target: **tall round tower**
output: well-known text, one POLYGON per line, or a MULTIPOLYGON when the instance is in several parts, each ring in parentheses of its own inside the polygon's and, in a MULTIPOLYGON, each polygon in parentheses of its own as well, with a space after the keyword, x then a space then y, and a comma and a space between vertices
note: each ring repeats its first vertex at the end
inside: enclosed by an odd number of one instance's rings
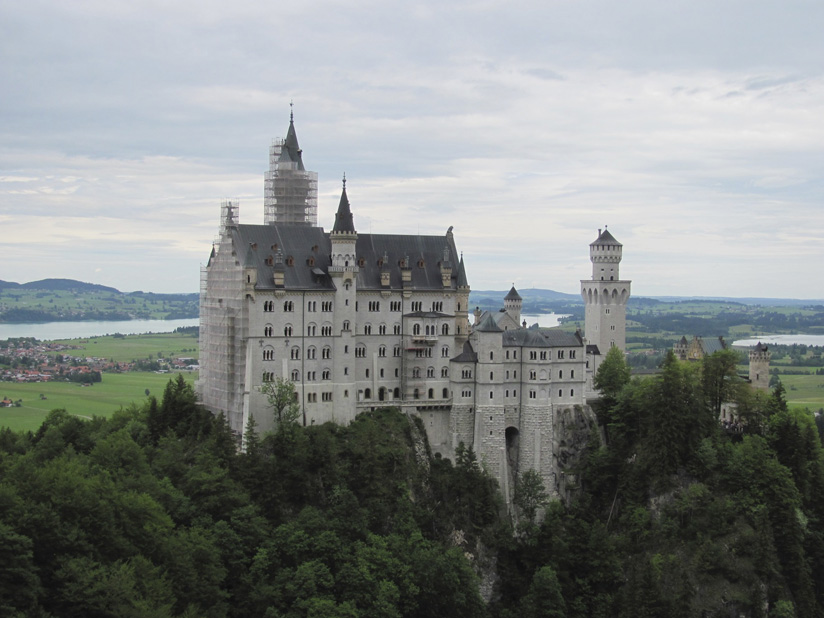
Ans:
POLYGON ((610 347, 617 347, 624 352, 626 335, 626 306, 630 296, 631 281, 620 279, 619 268, 622 257, 622 245, 606 230, 599 230, 598 237, 590 246, 590 257, 593 267, 591 280, 581 280, 581 293, 586 306, 585 321, 585 335, 589 344, 597 345, 601 356, 605 355, 610 347))
POLYGON ((768 390, 770 378, 769 374, 771 354, 767 346, 760 342, 749 351, 749 378, 752 386, 762 390, 768 390))

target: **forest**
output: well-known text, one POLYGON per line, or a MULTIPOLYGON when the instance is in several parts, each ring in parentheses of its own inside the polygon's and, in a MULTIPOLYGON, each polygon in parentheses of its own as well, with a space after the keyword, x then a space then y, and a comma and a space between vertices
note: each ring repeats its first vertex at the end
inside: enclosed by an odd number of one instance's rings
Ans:
POLYGON ((734 355, 722 351, 698 363, 681 363, 669 354, 657 376, 633 380, 622 354, 611 352, 596 376, 603 397, 594 409, 599 422, 575 475, 582 480, 563 501, 549 501, 533 475, 523 472, 510 509, 472 451, 461 444, 453 461, 431 456, 420 421, 389 408, 364 413, 349 425, 299 426, 290 412, 289 383, 271 393, 272 413, 279 422, 274 432, 258 436, 253 420, 244 435, 242 453, 223 419, 198 408, 191 386, 179 376, 168 383, 162 397, 115 412, 110 418, 85 420, 55 409, 36 432, 0 431, 0 610, 3 616, 413 617, 454 616, 501 618, 620 616, 691 616, 816 617, 824 615, 824 461, 819 433, 812 415, 788 410, 781 383, 769 394, 756 394, 736 376, 734 355), (716 420, 720 404, 737 401, 740 423, 725 429, 716 420))

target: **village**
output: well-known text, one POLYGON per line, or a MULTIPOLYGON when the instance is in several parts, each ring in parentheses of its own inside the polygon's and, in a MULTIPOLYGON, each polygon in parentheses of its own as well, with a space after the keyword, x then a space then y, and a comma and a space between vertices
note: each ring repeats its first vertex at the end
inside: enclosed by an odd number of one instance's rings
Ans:
MULTIPOLYGON (((80 385, 88 386, 101 381, 103 373, 122 373, 134 371, 153 371, 159 373, 167 373, 173 371, 198 371, 197 359, 191 357, 139 359, 127 362, 81 354, 77 351, 83 351, 86 341, 78 340, 76 344, 40 341, 33 338, 17 338, 0 341, 0 382, 31 383, 57 381, 76 382, 80 385)), ((0 405, 9 406, 11 402, 1 401, 0 405)))

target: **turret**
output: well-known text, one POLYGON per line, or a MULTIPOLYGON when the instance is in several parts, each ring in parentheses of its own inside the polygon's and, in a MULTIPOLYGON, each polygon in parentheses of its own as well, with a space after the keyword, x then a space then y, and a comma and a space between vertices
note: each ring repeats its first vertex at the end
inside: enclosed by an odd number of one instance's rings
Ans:
POLYGON ((610 233, 607 229, 599 230, 598 238, 594 242, 590 244, 590 258, 592 262, 592 280, 611 281, 620 279, 619 274, 619 268, 622 257, 622 244, 617 241, 610 233))
POLYGON ((517 291, 513 284, 511 289, 504 299, 504 309, 515 322, 517 325, 520 321, 522 306, 522 298, 517 291))

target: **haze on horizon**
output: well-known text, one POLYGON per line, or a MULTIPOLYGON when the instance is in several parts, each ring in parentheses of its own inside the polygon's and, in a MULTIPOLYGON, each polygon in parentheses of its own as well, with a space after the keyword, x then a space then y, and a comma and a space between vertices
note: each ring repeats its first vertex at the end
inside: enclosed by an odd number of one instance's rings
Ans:
POLYGON ((0 279, 20 282, 61 277, 108 285, 124 291, 194 292, 217 229, 221 199, 239 198, 242 223, 262 223, 263 181, 271 139, 286 134, 291 100, 306 167, 319 173, 319 225, 331 229, 344 171, 357 229, 363 232, 441 234, 451 225, 473 289, 544 288, 573 294, 590 271, 588 247, 604 224, 625 247, 621 276, 633 280, 633 295, 824 298, 822 263, 824 136, 824 5, 816 1, 568 2, 345 3, 324 1, 287 5, 258 2, 110 3, 0 0, 1 56, 0 69, 0 217, 4 260, 0 279))

